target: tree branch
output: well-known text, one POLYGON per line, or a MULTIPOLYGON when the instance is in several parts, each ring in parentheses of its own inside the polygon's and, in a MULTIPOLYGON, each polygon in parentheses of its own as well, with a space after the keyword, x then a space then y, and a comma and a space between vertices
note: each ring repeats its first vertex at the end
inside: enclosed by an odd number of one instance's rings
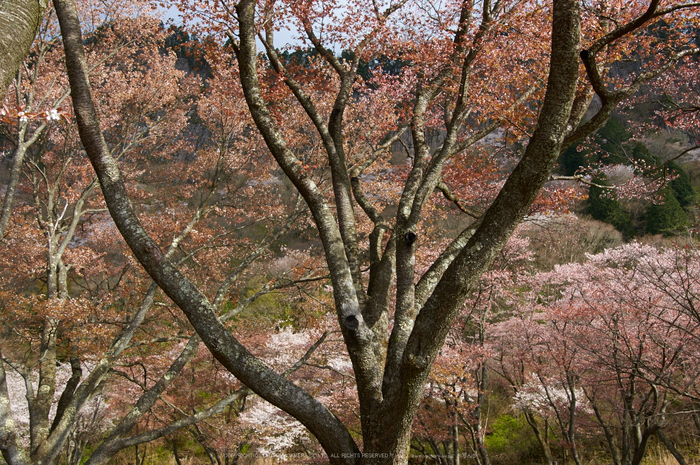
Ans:
MULTIPOLYGON (((169 262, 141 225, 129 201, 118 166, 111 156, 99 127, 99 121, 92 99, 77 12, 71 0, 55 0, 54 4, 61 28, 74 107, 81 139, 92 164, 98 176, 109 211, 117 227, 129 246, 151 277, 184 312, 213 355, 235 376, 265 399, 294 416, 316 436, 328 453, 354 453, 358 448, 344 425, 324 406, 302 389, 272 371, 253 355, 218 321, 214 307, 198 289, 169 262)), ((257 58, 253 29, 254 3, 249 0, 238 4, 239 17, 244 17, 251 22, 248 31, 241 30, 241 78, 257 80, 254 63, 257 58), (253 77, 244 70, 252 60, 253 77)), ((312 196, 311 212, 318 213, 316 189, 294 164, 283 144, 279 147, 277 139, 273 144, 275 157, 280 155, 293 180, 302 185, 303 193, 312 196)), ((260 96, 246 95, 249 105, 263 105, 260 96)), ((264 120, 270 124, 267 113, 264 120)), ((340 464, 346 460, 334 460, 340 464)))

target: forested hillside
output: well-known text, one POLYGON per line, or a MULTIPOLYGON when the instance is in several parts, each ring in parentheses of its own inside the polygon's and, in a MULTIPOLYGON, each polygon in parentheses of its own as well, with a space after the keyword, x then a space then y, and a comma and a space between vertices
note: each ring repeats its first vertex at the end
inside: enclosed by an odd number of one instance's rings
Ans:
MULTIPOLYGON (((561 157, 562 171, 568 175, 587 172, 592 181, 588 194, 588 203, 580 209, 594 219, 612 224, 629 240, 646 234, 683 235, 691 226, 694 220, 693 208, 696 204, 696 193, 688 173, 677 161, 677 151, 668 150, 656 155, 651 153, 642 136, 634 140, 631 132, 627 130, 618 116, 610 119, 588 144, 569 148, 561 157), (615 195, 615 187, 628 184, 636 178, 652 196, 615 195), (664 161, 659 155, 665 156, 664 161)), ((698 163, 689 156, 683 162, 692 173, 698 163)), ((684 142, 687 136, 679 131, 675 136, 684 142)), ((687 141, 682 147, 688 148, 687 141)), ((653 132, 644 135, 654 136, 653 132)))
POLYGON ((0 109, 0 179, 3 201, 0 223, 0 450, 6 464, 266 464, 270 463, 417 464, 688 464, 700 461, 700 255, 697 240, 699 114, 698 41, 700 6, 694 2, 458 2, 388 1, 180 2, 57 0, 48 9, 0 109), (182 22, 172 26, 158 15, 162 6, 179 9, 182 22), (275 43, 279 28, 295 30, 295 45, 275 43))

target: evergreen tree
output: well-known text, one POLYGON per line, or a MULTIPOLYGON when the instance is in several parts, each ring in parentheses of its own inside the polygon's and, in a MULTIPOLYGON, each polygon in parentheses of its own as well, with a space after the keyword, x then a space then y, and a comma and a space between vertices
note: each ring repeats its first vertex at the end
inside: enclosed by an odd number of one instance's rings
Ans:
POLYGON ((677 177, 672 180, 670 184, 675 196, 681 207, 686 208, 695 204, 695 193, 688 174, 682 167, 674 162, 672 161, 667 164, 667 169, 677 177))
MULTIPOLYGON (((589 195, 588 212, 594 219, 608 223, 612 225, 621 232, 626 239, 632 238, 635 234, 634 228, 628 212, 623 209, 619 201, 611 195, 608 190, 597 186, 591 186, 589 190, 589 195)), ((601 175, 593 180, 597 184, 604 186, 609 184, 604 175, 601 175)))
POLYGON ((613 116, 607 122, 604 127, 599 130, 594 137, 592 143, 587 147, 581 149, 575 144, 568 148, 559 159, 559 163, 565 175, 574 175, 579 168, 600 162, 607 165, 623 163, 628 164, 629 160, 624 148, 624 144, 631 138, 631 135, 626 129, 621 121, 617 118, 613 116))
POLYGON ((674 190, 670 187, 666 187, 659 191, 659 195, 662 199, 662 203, 652 203, 648 208, 646 214, 646 232, 650 234, 661 234, 668 235, 679 230, 688 224, 688 217, 675 195, 674 190))
POLYGON ((624 144, 631 139, 631 135, 624 126, 620 119, 612 116, 607 122, 604 127, 599 130, 595 137, 595 141, 600 147, 604 154, 599 157, 600 161, 606 165, 625 164, 629 164, 629 158, 625 150, 624 144))
POLYGON ((647 146, 641 142, 637 142, 634 146, 632 150, 632 158, 638 162, 642 162, 648 166, 650 170, 658 167, 662 164, 660 159, 656 156, 652 155, 647 146))

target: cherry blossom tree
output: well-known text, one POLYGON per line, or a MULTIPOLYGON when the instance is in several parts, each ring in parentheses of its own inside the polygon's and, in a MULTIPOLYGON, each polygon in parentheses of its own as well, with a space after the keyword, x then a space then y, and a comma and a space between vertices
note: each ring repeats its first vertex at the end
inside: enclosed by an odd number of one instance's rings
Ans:
POLYGON ((643 125, 643 129, 654 131, 661 129, 668 129, 681 132, 687 136, 688 140, 677 152, 668 154, 666 164, 672 163, 675 159, 681 161, 700 147, 700 136, 698 129, 700 106, 698 99, 698 92, 699 86, 697 74, 698 60, 694 59, 689 61, 679 68, 677 72, 664 78, 664 88, 666 92, 662 95, 653 95, 654 101, 657 105, 654 124, 643 125))
POLYGON ((170 261, 142 226, 129 202, 120 171, 102 135, 88 82, 78 17, 71 1, 54 1, 61 25, 72 97, 82 141, 99 178, 111 216, 137 258, 166 294, 181 308, 216 359, 249 388, 302 423, 315 436, 333 463, 407 463, 412 422, 423 395, 430 369, 466 299, 535 201, 563 148, 601 127, 615 107, 643 84, 674 67, 683 58, 698 51, 685 35, 668 42, 669 50, 645 37, 644 28, 662 18, 676 31, 685 31, 697 3, 582 4, 565 0, 552 4, 456 3, 447 5, 395 3, 350 3, 341 11, 329 3, 293 3, 288 10, 269 2, 259 6, 254 2, 192 4, 210 30, 228 35, 237 60, 238 74, 249 111, 270 152, 309 208, 323 248, 333 289, 335 313, 352 365, 357 389, 362 433, 362 450, 344 423, 320 399, 263 363, 216 319, 216 306, 170 261), (412 143, 411 162, 404 172, 395 205, 396 217, 389 223, 364 192, 362 170, 351 172, 344 134, 360 58, 375 55, 384 45, 411 65, 403 73, 412 143), (416 259, 424 240, 423 216, 431 211, 433 191, 451 192, 441 186, 443 170, 454 160, 469 156, 468 148, 499 126, 526 127, 520 134, 524 150, 514 155, 514 167, 503 164, 508 178, 494 189, 494 200, 472 214, 478 218, 453 238, 424 274, 416 273, 416 259), (335 95, 332 108, 316 102, 316 82, 295 74, 279 59, 272 36, 285 10, 322 59, 335 95), (275 105, 270 71, 298 102, 322 144, 323 163, 319 173, 288 141, 282 124, 287 110, 275 105), (629 51, 632 43, 653 44, 654 48, 641 48, 646 69, 624 82, 608 79, 606 64, 633 57, 629 51), (594 91, 602 99, 602 108, 588 120, 582 120, 594 91), (434 151, 427 142, 429 127, 442 127, 445 136, 434 151), (366 243, 359 236, 360 209, 374 225, 366 243), (353 51, 354 59, 343 63, 330 50, 334 44, 353 51), (262 69, 255 38, 259 31, 270 68, 262 69))
POLYGON ((493 361, 496 357, 493 331, 494 325, 510 316, 512 311, 507 305, 517 300, 517 289, 530 274, 533 266, 533 256, 528 239, 522 236, 524 228, 519 227, 495 261, 492 270, 484 273, 477 288, 466 302, 434 364, 429 378, 424 401, 417 416, 414 440, 427 442, 440 463, 452 464, 459 462, 464 453, 460 448, 460 428, 462 428, 471 453, 479 464, 491 464, 485 441, 488 425, 493 372, 493 361))
MULTIPOLYGON (((563 461, 571 457, 576 464, 582 463, 578 443, 578 424, 587 411, 584 393, 579 383, 579 348, 567 338, 562 338, 560 333, 553 334, 542 322, 542 315, 525 304, 519 304, 523 307, 519 315, 512 316, 510 320, 500 324, 494 332, 498 363, 496 370, 509 384, 513 393, 514 407, 522 413, 535 435, 547 463, 554 463, 555 451, 551 439, 556 437, 557 450, 563 452, 563 461)), ((525 299, 538 298, 529 294, 525 299)))
MULTIPOLYGON (((189 409, 174 408, 182 401, 175 395, 185 367, 192 365, 201 343, 187 323, 172 317, 171 302, 159 297, 156 288, 124 252, 124 247, 107 216, 94 174, 86 163, 68 110, 61 110, 59 119, 51 117, 68 95, 59 52, 43 37, 36 43, 38 53, 27 58, 28 80, 17 79, 12 97, 18 107, 24 104, 25 114, 9 122, 15 148, 21 148, 23 181, 17 176, 19 204, 7 210, 14 218, 2 242, 2 267, 0 297, 5 317, 0 370, 0 395, 3 455, 8 464, 49 463, 59 459, 80 464, 88 440, 93 447, 88 463, 105 463, 122 449, 157 439, 219 413, 247 393, 235 380, 228 379, 213 396, 189 403, 189 409)), ((212 111, 217 93, 199 102, 200 83, 176 69, 174 56, 161 50, 165 32, 152 17, 104 15, 109 27, 95 27, 90 42, 91 77, 102 112, 102 128, 129 181, 133 204, 150 216, 149 229, 165 248, 166 254, 183 267, 197 270, 200 286, 214 292, 217 308, 226 305, 224 323, 265 292, 236 300, 227 292, 290 226, 300 216, 300 210, 279 195, 266 199, 266 210, 252 202, 247 182, 262 183, 270 179, 268 168, 241 151, 256 146, 255 139, 232 148, 233 140, 243 139, 245 124, 228 124, 224 115, 212 111), (208 130, 216 133, 204 147, 196 148, 194 137, 171 137, 185 127, 196 102, 201 104, 208 130), (170 193, 168 200, 155 203, 140 186, 164 184, 170 193), (231 238, 237 231, 255 225, 266 225, 268 232, 252 240, 231 238), (187 164, 182 154, 197 154, 198 164, 187 164), (145 172, 144 162, 161 165, 157 172, 145 172), (186 178, 171 184, 175 172, 186 178)), ((102 4, 106 8, 119 9, 118 4, 102 4)))
POLYGON ((683 417, 683 410, 694 401, 698 376, 694 360, 697 354, 698 322, 688 310, 696 305, 696 272, 689 262, 695 251, 679 248, 664 250, 633 243, 590 256, 587 263, 560 265, 550 272, 533 277, 533 294, 526 299, 532 308, 505 324, 500 330, 502 341, 512 341, 500 350, 503 370, 516 391, 516 405, 527 414, 534 412, 541 418, 559 426, 565 447, 578 463, 576 437, 583 428, 589 432, 595 423, 606 439, 612 461, 617 464, 639 464, 644 457, 651 437, 657 436, 680 463, 686 463, 684 457, 666 435, 670 416, 683 417), (513 353, 504 349, 519 347, 520 352, 513 353))

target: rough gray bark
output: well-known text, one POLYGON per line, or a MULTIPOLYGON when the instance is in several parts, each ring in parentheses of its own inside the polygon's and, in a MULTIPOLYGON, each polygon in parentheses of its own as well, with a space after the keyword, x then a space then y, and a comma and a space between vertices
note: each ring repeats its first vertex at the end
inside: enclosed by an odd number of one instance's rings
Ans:
POLYGON ((48 4, 48 0, 1 0, 0 5, 0 105, 4 99, 8 88, 15 76, 35 37, 48 4))

